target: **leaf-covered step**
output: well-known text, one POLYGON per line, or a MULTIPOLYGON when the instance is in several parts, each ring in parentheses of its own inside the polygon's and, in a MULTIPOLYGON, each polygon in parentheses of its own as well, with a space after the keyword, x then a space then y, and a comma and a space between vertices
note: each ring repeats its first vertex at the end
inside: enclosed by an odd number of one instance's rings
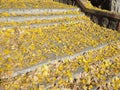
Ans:
MULTIPOLYGON (((120 53, 119 40, 118 43, 113 43, 100 49, 95 50, 91 51, 88 52, 84 54, 72 59, 73 60, 66 59, 63 61, 59 61, 52 64, 43 65, 43 67, 38 67, 35 71, 24 74, 16 77, 12 79, 8 79, 7 81, 2 83, 2 84, 6 83, 6 88, 11 87, 12 89, 17 88, 17 89, 24 88, 22 89, 28 88, 26 89, 40 88, 35 86, 37 85, 35 84, 40 85, 45 85, 46 88, 57 88, 61 89, 62 88, 66 88, 66 87, 71 89, 75 88, 74 85, 75 85, 82 89, 83 88, 92 88, 94 85, 94 84, 91 84, 91 87, 85 85, 88 84, 93 81, 89 81, 92 77, 94 78, 99 78, 101 80, 104 80, 101 82, 105 83, 104 78, 100 78, 99 77, 101 77, 96 73, 99 73, 101 69, 102 70, 104 71, 100 73, 104 76, 102 77, 106 77, 105 73, 107 73, 108 76, 113 74, 117 74, 118 73, 113 71, 118 69, 116 68, 119 68, 119 58, 116 60, 109 60, 106 58, 111 57, 112 57, 112 55, 116 56, 117 55, 120 53), (84 68, 84 70, 80 75, 79 74, 75 80, 73 77, 73 72, 75 72, 79 67, 84 68), (115 63, 111 66, 113 67, 110 66, 112 61, 115 63), (93 67, 97 67, 98 68, 90 69, 93 67), (16 86, 19 82, 19 86, 16 87, 16 86), (111 62, 110 63, 108 62, 107 61, 107 60, 111 62), (109 72, 111 70, 114 72, 109 72), (102 63, 97 63, 100 62, 102 63), (93 71, 95 70, 96 72, 93 71), (117 67, 116 65, 117 63, 117 67), (31 81, 32 79, 32 83, 31 81), (77 83, 78 82, 80 83, 77 83), (48 87, 49 86, 51 87, 48 87)), ((95 82, 95 84, 96 85, 100 83, 99 82, 95 82)))
POLYGON ((107 43, 118 40, 120 38, 120 34, 115 31, 101 27, 89 21, 86 25, 86 23, 79 23, 75 24, 75 23, 68 24, 64 24, 57 26, 52 26, 37 28, 16 28, 4 30, 0 30, 0 55, 1 59, 0 60, 1 70, 1 74, 2 72, 4 77, 5 76, 11 75, 16 71, 24 69, 22 68, 27 68, 37 64, 43 61, 48 60, 46 61, 53 60, 57 57, 62 57, 72 55, 86 49, 86 48, 91 47, 95 47, 100 44, 107 43), (9 67, 12 65, 14 67, 9 67), (87 28, 90 27, 91 29, 87 28))
POLYGON ((79 16, 83 16, 84 14, 77 15, 75 14, 67 14, 65 15, 58 15, 44 16, 45 15, 41 16, 33 16, 25 17, 21 16, 11 17, 4 17, 0 18, 0 22, 13 22, 11 21, 16 22, 22 22, 30 20, 42 20, 47 19, 45 20, 58 19, 68 17, 69 18, 73 18, 79 16))
POLYGON ((58 8, 54 9, 56 8, 50 9, 52 8, 46 9, 39 8, 37 9, 29 8, 31 9, 0 9, 0 17, 4 17, 15 16, 19 16, 26 15, 24 16, 35 15, 45 15, 58 14, 74 13, 78 13, 79 12, 79 8, 66 8, 56 9, 58 8))
MULTIPOLYGON (((49 60, 48 58, 48 61, 44 61, 40 63, 39 63, 36 65, 22 70, 18 71, 17 71, 10 77, 15 77, 20 75, 23 74, 33 71, 38 68, 44 65, 51 64, 53 64, 59 61, 70 60, 72 60, 79 56, 85 54, 83 53, 87 53, 87 52, 101 49, 107 46, 109 44, 105 43, 107 44, 103 44, 98 46, 94 48, 95 47, 89 47, 84 50, 80 52, 70 56, 60 57, 55 57, 57 58, 53 60, 49 60)), ((10 78, 8 77, 3 77, 6 78, 10 78)))
MULTIPOLYGON (((84 88, 88 89, 89 88, 91 90, 96 90, 98 88, 106 89, 111 90, 108 88, 116 89, 116 90, 119 89, 120 82, 119 82, 120 78, 120 66, 119 68, 120 64, 120 57, 119 53, 120 53, 119 51, 118 54, 115 55, 115 53, 112 57, 112 53, 110 57, 109 56, 108 54, 108 56, 104 55, 104 52, 107 52, 109 54, 105 49, 105 51, 101 49, 101 50, 94 51, 92 52, 88 52, 87 57, 86 55, 77 57, 77 59, 79 63, 80 67, 76 72, 77 73, 73 73, 72 80, 74 81, 71 81, 71 78, 68 78, 66 81, 66 78, 62 78, 65 76, 60 77, 63 79, 59 81, 62 83, 53 82, 55 83, 51 85, 48 84, 48 88, 50 89, 50 87, 55 87, 61 89, 61 88, 68 89, 74 89, 76 88, 80 90, 81 89, 86 89, 84 88), (106 84, 109 84, 109 86, 107 88, 106 84), (95 53, 97 52, 97 54, 95 57, 95 53), (102 54, 103 56, 103 57, 101 56, 102 54), (114 83, 117 82, 118 82, 118 83, 114 83), (92 55, 94 56, 91 56, 92 55), (110 84, 111 83, 111 86, 110 84)), ((76 63, 74 60, 72 63, 76 63)), ((72 70, 74 68, 70 66, 72 70)), ((115 52, 117 49, 116 47, 115 52)), ((118 47, 119 48, 120 50, 120 47, 118 47)), ((111 48, 113 48, 112 46, 111 48)), ((66 69, 62 69, 64 70, 66 69)), ((63 72, 65 71, 61 71, 63 72)))
POLYGON ((30 25, 26 24, 28 25, 15 26, 7 26, 0 28, 0 29, 4 29, 4 30, 8 29, 17 28, 35 28, 44 27, 58 25, 64 24, 68 25, 66 24, 71 24, 71 22, 74 23, 74 24, 77 23, 75 24, 80 23, 84 23, 86 21, 84 20, 76 20, 78 21, 74 21, 72 22, 73 21, 60 22, 53 22, 42 24, 32 24, 30 25))
POLYGON ((6 9, 13 8, 17 9, 30 8, 76 8, 76 7, 69 5, 68 5, 61 3, 56 2, 42 1, 24 1, 23 2, 21 1, 16 2, 18 1, 14 2, 16 1, 10 1, 12 2, 6 1, 8 2, 1 2, 0 5, 1 10, 2 9, 6 9))
MULTIPOLYGON (((119 54, 115 56, 113 56, 111 57, 101 61, 100 60, 98 64, 98 62, 94 64, 95 65, 91 67, 93 67, 93 71, 91 68, 92 71, 89 72, 95 72, 93 73, 88 73, 87 75, 87 72, 85 77, 85 73, 79 72, 79 73, 75 75, 75 84, 78 88, 82 88, 82 85, 81 87, 79 86, 81 83, 81 82, 83 83, 82 80, 83 77, 87 78, 89 76, 91 76, 91 78, 89 77, 90 81, 89 79, 90 86, 89 83, 86 87, 86 85, 83 87, 88 88, 92 89, 90 90, 95 90, 99 88, 100 89, 115 90, 119 89, 120 83, 120 62, 119 64, 120 60, 120 56, 119 54), (94 85, 91 84, 95 83, 94 84, 94 85)), ((83 84, 86 84, 87 84, 87 79, 86 81, 85 79, 86 83, 83 84)))
POLYGON ((77 16, 73 18, 67 18, 69 17, 57 19, 45 20, 32 20, 21 22, 0 22, 0 26, 1 30, 4 29, 12 28, 21 27, 32 27, 30 28, 34 27, 47 26, 57 25, 67 23, 65 24, 72 22, 79 23, 80 22, 89 21, 89 18, 85 16, 77 16))

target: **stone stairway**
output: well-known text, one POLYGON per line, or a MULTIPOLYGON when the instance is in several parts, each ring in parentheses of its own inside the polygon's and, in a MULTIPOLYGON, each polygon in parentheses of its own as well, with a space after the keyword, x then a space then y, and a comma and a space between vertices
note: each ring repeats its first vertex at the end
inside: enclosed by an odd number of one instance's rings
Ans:
MULTIPOLYGON (((18 89, 25 90, 25 89, 29 90, 33 89, 34 90, 55 90, 60 89, 65 90, 69 89, 72 90, 76 88, 80 90, 84 89, 97 90, 98 87, 106 89, 112 88, 114 89, 119 88, 120 82, 119 84, 120 77, 119 79, 120 65, 119 61, 120 49, 120 33, 112 30, 101 27, 92 22, 88 17, 84 15, 84 13, 79 11, 79 8, 67 5, 60 4, 53 1, 53 6, 59 5, 60 8, 56 8, 51 6, 35 8, 7 8, 9 9, 4 8, 0 9, 0 51, 0 88, 5 88, 5 90, 14 90, 18 89), (104 87, 104 85, 107 81, 107 83, 111 82, 113 86, 104 87), (89 78, 90 80, 88 83, 85 78, 89 78), (99 73, 102 69, 104 72, 99 73), (119 82, 117 86, 115 82, 119 82), (110 67, 111 63, 114 65, 110 67), (96 68, 96 72, 94 69, 91 68, 96 68), (84 79, 79 79, 82 77, 84 79)), ((30 4, 35 3, 34 1, 30 4)), ((32 4, 35 5, 37 4, 32 4)))
MULTIPOLYGON (((19 23, 23 25, 19 25, 20 26, 24 27, 29 25, 25 25, 29 23, 24 24, 26 22, 34 22, 32 21, 36 22, 34 21, 39 22, 41 22, 46 20, 46 22, 48 21, 51 23, 30 23, 30 27, 48 26, 51 25, 58 24, 62 23, 65 18, 70 18, 68 19, 75 18, 76 18, 84 16, 84 14, 83 13, 79 13, 79 8, 69 8, 71 9, 65 8, 67 9, 1 9, 0 11, 1 15, 0 19, 0 23, 5 23, 5 22, 9 23, 9 24, 4 25, 5 27, 3 28, 14 28, 16 26, 18 27, 19 26, 17 25, 10 25, 10 23, 14 23, 19 23), (53 22, 55 21, 51 22, 50 20, 54 20, 56 19, 60 19, 62 22, 58 21, 60 22, 53 22), (8 14, 8 16, 4 16, 4 12, 6 14, 8 14), (12 15, 14 12, 14 16, 12 15)), ((81 20, 75 20, 75 23, 79 22, 81 20)), ((67 22, 67 21, 64 23, 69 23, 70 21, 67 22)))

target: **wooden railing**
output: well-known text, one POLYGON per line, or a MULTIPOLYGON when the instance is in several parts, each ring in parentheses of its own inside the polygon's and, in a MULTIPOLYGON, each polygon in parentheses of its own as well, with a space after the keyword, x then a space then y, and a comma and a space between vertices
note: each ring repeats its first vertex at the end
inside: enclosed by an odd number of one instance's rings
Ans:
POLYGON ((81 10, 82 11, 91 18, 92 21, 102 26, 115 30, 120 31, 120 14, 111 12, 109 11, 105 11, 99 10, 88 8, 85 6, 84 2, 87 2, 87 0, 55 0, 53 1, 58 1, 59 2, 68 4, 73 5, 77 5, 81 10))

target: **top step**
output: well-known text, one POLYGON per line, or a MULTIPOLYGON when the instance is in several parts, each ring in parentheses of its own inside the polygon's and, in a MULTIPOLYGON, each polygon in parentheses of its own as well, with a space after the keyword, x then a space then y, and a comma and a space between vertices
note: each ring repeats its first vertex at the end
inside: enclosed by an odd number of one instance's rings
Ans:
POLYGON ((65 4, 52 1, 44 1, 40 0, 42 1, 39 0, 37 1, 25 1, 27 2, 23 1, 24 2, 20 1, 13 2, 11 1, 12 2, 6 1, 8 2, 1 2, 0 0, 0 6, 1 10, 2 8, 6 9, 11 8, 22 8, 20 9, 27 8, 75 8, 75 7, 71 5, 67 5, 65 4))

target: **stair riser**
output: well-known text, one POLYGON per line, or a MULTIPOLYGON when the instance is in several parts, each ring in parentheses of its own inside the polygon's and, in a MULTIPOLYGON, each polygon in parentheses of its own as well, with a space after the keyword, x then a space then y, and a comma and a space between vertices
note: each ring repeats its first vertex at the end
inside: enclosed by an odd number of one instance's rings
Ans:
POLYGON ((67 15, 59 15, 45 16, 36 16, 22 17, 21 16, 15 17, 8 17, 0 18, 0 22, 12 22, 13 21, 18 22, 22 22, 32 20, 46 20, 57 19, 66 18, 64 17, 73 18, 79 16, 83 16, 84 14, 77 15, 71 14, 67 15))
MULTIPOLYGON (((34 24, 21 26, 18 27, 25 28, 29 27, 32 28, 44 27, 48 26, 59 25, 63 23, 66 24, 70 24, 71 22, 70 21, 68 22, 57 22, 53 23, 41 24, 34 24)), ((17 27, 19 26, 4 26, 6 27, 3 28, 7 29, 11 29, 17 27)), ((79 21, 75 21, 72 23, 81 23, 86 21, 84 20, 77 20, 79 21)), ((0 29, 2 29, 1 27, 0 29)))
POLYGON ((22 15, 27 14, 37 14, 50 13, 58 13, 70 11, 79 11, 79 8, 72 8, 70 9, 2 9, 1 8, 0 13, 4 13, 5 12, 10 14, 14 14, 12 13, 17 14, 22 14, 20 15, 24 14, 22 15))

